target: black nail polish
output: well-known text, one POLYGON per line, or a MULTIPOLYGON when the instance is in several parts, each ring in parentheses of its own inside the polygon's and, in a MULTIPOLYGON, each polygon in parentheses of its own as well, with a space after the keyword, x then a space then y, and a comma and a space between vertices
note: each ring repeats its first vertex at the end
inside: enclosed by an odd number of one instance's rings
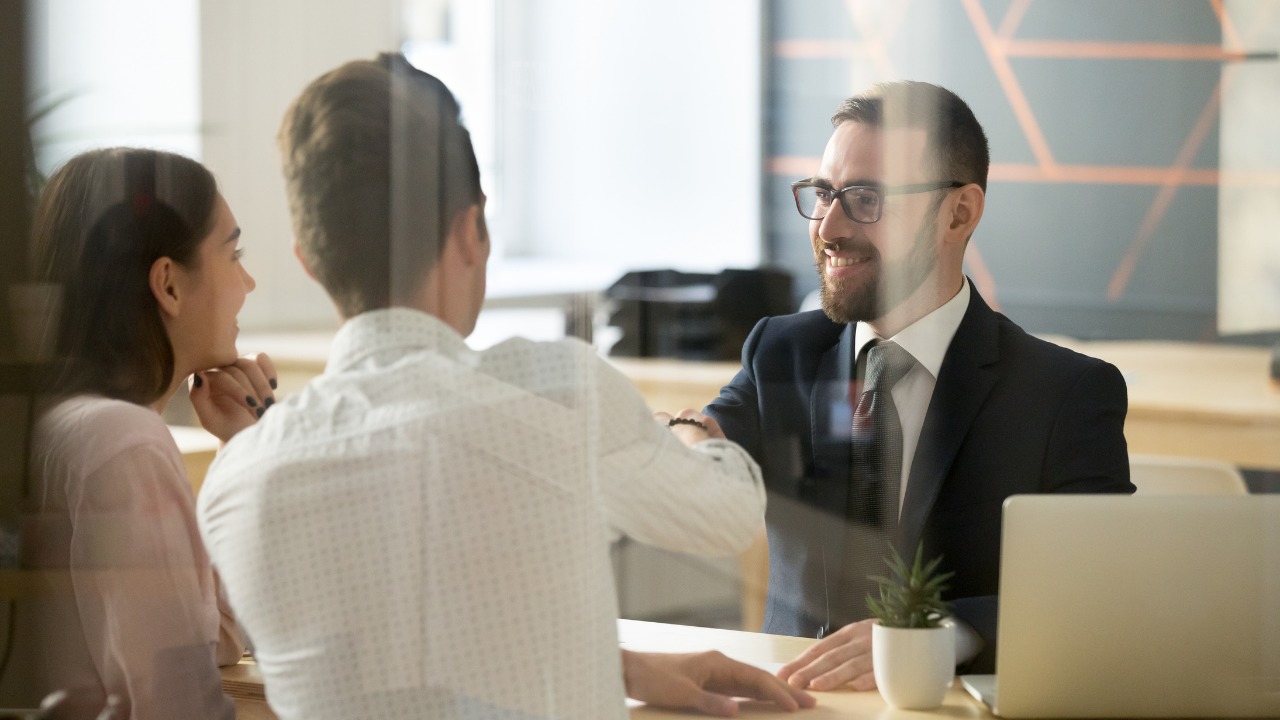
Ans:
POLYGON ((264 401, 264 407, 269 407, 273 405, 275 401, 273 396, 268 396, 264 401))
POLYGON ((256 412, 257 416, 257 417, 261 418, 265 412, 265 408, 257 408, 256 412))
POLYGON ((203 384, 203 379, 198 375, 194 375, 193 384, 195 388, 200 388, 203 384))
POLYGON ((268 382, 270 386, 273 390, 277 389, 277 379, 275 378, 270 378, 268 382))
POLYGON ((257 407, 257 401, 251 396, 246 396, 246 401, 250 407, 257 407))

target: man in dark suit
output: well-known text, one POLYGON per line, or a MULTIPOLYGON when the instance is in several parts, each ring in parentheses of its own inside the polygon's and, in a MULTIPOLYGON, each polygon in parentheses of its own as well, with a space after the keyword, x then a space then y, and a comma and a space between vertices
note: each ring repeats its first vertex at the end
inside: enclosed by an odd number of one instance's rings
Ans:
POLYGON ((908 560, 921 541, 926 559, 943 554, 942 571, 955 571, 946 596, 957 619, 957 662, 970 671, 993 672, 1002 502, 1012 494, 1051 492, 1132 492, 1123 427, 1127 401, 1124 379, 1114 366, 1034 338, 988 306, 962 273, 963 251, 983 215, 989 157, 986 135, 967 105, 950 91, 922 82, 883 84, 840 105, 818 175, 793 185, 798 211, 808 220, 824 310, 761 320, 743 346, 743 368, 706 411, 763 466, 769 493, 770 580, 764 632, 823 638, 779 673, 795 686, 826 690, 848 683, 859 689, 873 688, 867 574, 885 574, 882 557, 891 545, 908 560), (872 404, 861 391, 883 390, 872 404), (870 443, 861 428, 875 428, 870 443))

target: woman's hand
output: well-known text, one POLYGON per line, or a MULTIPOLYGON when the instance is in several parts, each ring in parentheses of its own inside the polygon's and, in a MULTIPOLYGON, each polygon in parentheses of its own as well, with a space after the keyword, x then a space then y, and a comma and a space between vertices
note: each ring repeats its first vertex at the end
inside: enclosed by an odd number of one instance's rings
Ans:
POLYGON ((196 372, 189 381, 189 394, 191 402, 202 426, 225 443, 241 430, 255 423, 275 401, 274 392, 277 383, 275 365, 265 353, 238 358, 232 365, 196 372))

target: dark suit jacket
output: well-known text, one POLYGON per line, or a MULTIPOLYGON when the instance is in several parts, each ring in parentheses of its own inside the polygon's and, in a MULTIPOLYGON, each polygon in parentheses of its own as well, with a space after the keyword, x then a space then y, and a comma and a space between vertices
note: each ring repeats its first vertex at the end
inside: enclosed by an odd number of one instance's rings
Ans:
MULTIPOLYGON (((1002 503, 1010 495, 1041 492, 1132 493, 1123 429, 1128 399, 1124 380, 1115 366, 1032 337, 986 304, 972 287, 969 306, 944 358, 914 456, 894 546, 908 559, 922 538, 926 557, 945 556, 941 569, 955 572, 946 596, 956 614, 981 634, 986 646, 967 671, 994 672, 1002 503)), ((762 467, 770 494, 767 514, 771 571, 764 632, 814 637, 850 622, 864 598, 841 597, 850 443, 848 398, 853 364, 853 326, 834 324, 820 310, 760 320, 743 346, 743 369, 705 411, 719 422, 729 438, 743 445, 762 467)))

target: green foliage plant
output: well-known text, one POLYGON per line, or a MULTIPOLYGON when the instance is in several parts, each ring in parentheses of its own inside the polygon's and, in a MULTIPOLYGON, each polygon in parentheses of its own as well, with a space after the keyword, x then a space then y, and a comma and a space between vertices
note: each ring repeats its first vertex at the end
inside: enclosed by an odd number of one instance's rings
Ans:
POLYGON ((869 593, 866 597, 867 607, 882 626, 893 628, 936 628, 950 614, 948 605, 942 599, 942 594, 948 587, 945 583, 953 576, 953 572, 939 574, 937 570, 943 558, 939 556, 926 563, 923 560, 923 540, 917 547, 913 561, 909 568, 895 548, 890 547, 891 555, 885 559, 890 571, 890 577, 875 575, 868 578, 878 584, 879 598, 869 593))
POLYGON ((34 126, 57 110, 75 97, 75 93, 66 93, 52 98, 43 97, 35 101, 35 107, 29 110, 26 120, 26 134, 21 138, 26 165, 26 180, 29 191, 33 200, 38 198, 48 178, 40 171, 37 161, 37 144, 34 139, 34 126))

